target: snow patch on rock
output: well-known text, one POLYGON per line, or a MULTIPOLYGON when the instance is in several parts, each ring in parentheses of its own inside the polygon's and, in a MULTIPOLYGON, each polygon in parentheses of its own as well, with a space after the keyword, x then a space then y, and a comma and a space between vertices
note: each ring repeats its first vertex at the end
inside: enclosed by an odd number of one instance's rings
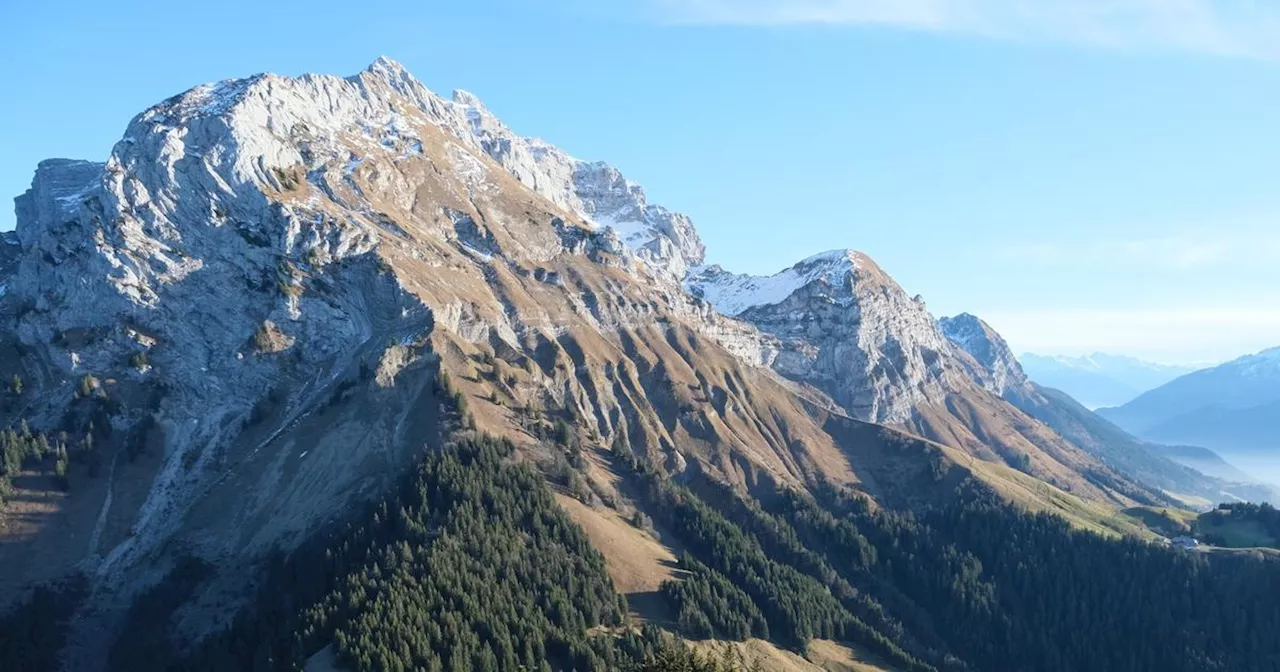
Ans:
POLYGON ((851 250, 834 250, 812 256, 785 270, 770 276, 757 276, 727 273, 718 265, 693 269, 684 284, 690 291, 711 303, 722 314, 736 316, 752 308, 780 303, 802 288, 819 281, 833 286, 846 282, 848 277, 859 268, 863 255, 851 250))

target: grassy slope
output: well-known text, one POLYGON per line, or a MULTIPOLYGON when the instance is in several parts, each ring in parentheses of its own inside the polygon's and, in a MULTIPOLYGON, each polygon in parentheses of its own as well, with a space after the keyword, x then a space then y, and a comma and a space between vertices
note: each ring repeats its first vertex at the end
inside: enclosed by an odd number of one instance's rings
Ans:
POLYGON ((729 642, 713 640, 692 643, 693 647, 714 657, 724 657, 727 647, 733 656, 749 665, 758 665, 760 672, 886 672, 893 669, 870 654, 833 641, 814 639, 802 654, 784 649, 770 642, 758 639, 751 639, 744 642, 729 642))
POLYGON ((1192 527, 1197 537, 1212 535, 1220 537, 1225 541, 1224 546, 1228 548, 1280 548, 1280 541, 1270 535, 1258 522, 1227 516, 1220 511, 1211 511, 1201 515, 1193 522, 1192 527))
POLYGON ((1197 515, 1193 512, 1169 507, 1134 507, 1123 511, 1124 514, 1157 533, 1169 537, 1187 534, 1191 531, 1197 515))
POLYGON ((1087 501, 1030 476, 1003 465, 979 461, 948 448, 942 448, 955 458, 964 459, 963 464, 977 477, 1013 504, 1028 511, 1053 513, 1063 518, 1074 526, 1106 536, 1130 535, 1149 538, 1154 535, 1142 522, 1126 515, 1117 509, 1099 503, 1087 501))
POLYGON ((1134 507, 1121 512, 1127 517, 1157 533, 1167 537, 1190 535, 1202 540, 1207 536, 1220 536, 1226 543, 1222 548, 1231 549, 1280 548, 1280 540, 1273 537, 1256 521, 1233 518, 1217 510, 1199 514, 1185 510, 1167 507, 1134 507))

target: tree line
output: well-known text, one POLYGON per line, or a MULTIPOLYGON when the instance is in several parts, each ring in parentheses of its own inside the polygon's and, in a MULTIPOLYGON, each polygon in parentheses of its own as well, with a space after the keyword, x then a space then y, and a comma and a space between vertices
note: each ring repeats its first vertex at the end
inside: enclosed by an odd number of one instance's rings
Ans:
MULTIPOLYGON (((665 589, 686 636, 739 638, 764 632, 752 623, 762 614, 773 641, 799 650, 812 637, 832 638, 867 647, 901 669, 1044 671, 1097 670, 1240 671, 1280 669, 1280 641, 1271 635, 1280 624, 1280 563, 1261 556, 1185 554, 1136 538, 1110 538, 1074 529, 1055 515, 1022 513, 975 481, 964 483, 949 503, 911 512, 881 508, 856 492, 819 483, 808 492, 783 489, 771 496, 749 498, 694 472, 681 485, 628 455, 623 458, 643 482, 647 510, 686 547, 692 576, 687 587, 665 589), (742 600, 722 586, 737 587, 748 599, 742 600)), ((1262 517, 1275 510, 1268 506, 1241 505, 1239 510, 1262 517)))
MULTIPOLYGON (((244 611, 227 630, 209 638, 190 654, 160 645, 154 637, 128 635, 164 630, 168 612, 140 613, 112 650, 113 670, 301 670, 309 657, 328 646, 344 670, 576 670, 659 669, 719 670, 718 663, 682 655, 658 629, 626 627, 626 600, 615 592, 600 554, 556 502, 541 475, 530 466, 512 463, 514 447, 507 441, 471 435, 428 453, 413 474, 391 495, 286 555, 274 555, 254 605, 244 611), (665 660, 694 667, 653 667, 665 660)), ((179 577, 162 584, 155 592, 186 596, 189 584, 179 577)), ((165 605, 164 596, 143 596, 146 604, 165 605)))
MULTIPOLYGON (((893 668, 916 672, 1124 670, 1247 672, 1280 669, 1280 563, 1252 555, 1183 554, 1139 539, 1110 538, 1074 529, 1059 517, 1018 511, 975 480, 962 483, 948 502, 908 511, 884 508, 854 490, 825 483, 749 496, 700 472, 695 463, 677 477, 634 455, 618 440, 611 453, 636 507, 633 520, 672 536, 682 549, 680 575, 660 587, 678 633, 692 640, 761 638, 800 652, 815 638, 837 640, 873 653, 893 668)), ((748 661, 695 654, 653 626, 636 627, 606 573, 603 558, 554 500, 543 473, 518 457, 511 443, 464 431, 443 448, 430 450, 394 491, 293 549, 271 558, 254 602, 225 630, 186 652, 174 647, 169 618, 211 568, 194 561, 179 563, 168 579, 139 600, 109 659, 114 670, 301 670, 311 656, 327 647, 344 670, 619 670, 715 672, 750 667, 748 661)), ((566 439, 556 470, 583 468, 582 445, 566 439)), ((1270 506, 1235 505, 1230 512, 1270 522, 1276 513, 1270 506)), ((31 623, 54 623, 45 607, 31 623)))
POLYGON ((1229 546, 1228 539, 1214 529, 1230 522, 1238 522, 1253 523, 1267 535, 1273 543, 1280 543, 1280 511, 1269 503, 1232 502, 1220 504, 1216 510, 1200 517, 1198 528, 1206 542, 1220 546, 1229 546))

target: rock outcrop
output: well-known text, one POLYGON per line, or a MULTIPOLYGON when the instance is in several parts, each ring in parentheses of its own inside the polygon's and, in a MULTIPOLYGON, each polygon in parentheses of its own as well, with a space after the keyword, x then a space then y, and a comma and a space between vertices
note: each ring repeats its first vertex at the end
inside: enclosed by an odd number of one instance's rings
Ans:
POLYGON ((1022 388, 1028 383, 1028 379, 1010 348, 1001 336, 984 321, 968 313, 964 313, 954 317, 943 317, 939 321, 942 331, 950 341, 974 358, 980 366, 970 370, 971 375, 982 384, 984 388, 997 395, 1004 396, 1008 390, 1022 388))
POLYGON ((692 294, 704 298, 724 314, 735 316, 780 339, 782 349, 771 365, 782 375, 822 389, 857 418, 878 423, 907 423, 920 403, 941 399, 958 385, 957 372, 949 363, 951 347, 919 297, 912 298, 866 255, 843 249, 816 255, 772 276, 758 277, 730 274, 717 267, 698 270, 685 281, 692 294))
POLYGON ((641 258, 676 279, 682 278, 690 267, 701 264, 705 255, 704 245, 689 219, 660 206, 649 204, 643 188, 624 178, 618 170, 603 162, 587 162, 572 157, 560 149, 542 141, 517 135, 485 108, 475 95, 457 90, 448 109, 464 116, 480 147, 520 182, 558 206, 583 218, 594 227, 613 229, 624 243, 641 258))

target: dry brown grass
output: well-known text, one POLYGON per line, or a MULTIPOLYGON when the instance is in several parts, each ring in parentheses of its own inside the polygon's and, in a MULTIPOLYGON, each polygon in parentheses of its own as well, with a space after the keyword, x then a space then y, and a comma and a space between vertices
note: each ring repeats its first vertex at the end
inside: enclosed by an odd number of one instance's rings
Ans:
POLYGON ((265 320, 254 335, 253 344, 256 351, 260 354, 272 354, 282 352, 293 345, 294 339, 282 332, 278 326, 271 320, 265 320))
POLYGON ((937 442, 959 449, 984 461, 1003 462, 1002 455, 1025 455, 1027 460, 1026 468, 1034 476, 1086 499, 1119 507, 1128 507, 1137 503, 1123 495, 1096 485, 1081 475, 1084 470, 1111 471, 1104 463, 1066 441, 1047 427, 985 391, 973 387, 953 396, 946 405, 923 406, 917 409, 917 418, 907 429, 937 442))
POLYGON ((674 570, 676 559, 674 552, 647 533, 636 528, 611 509, 589 507, 575 499, 562 494, 556 494, 557 500, 574 521, 584 529, 593 546, 604 555, 607 568, 617 590, 624 595, 655 592, 663 582, 675 576, 674 570))
POLYGON ((724 655, 726 647, 747 664, 756 664, 766 672, 885 672, 892 669, 879 662, 876 658, 839 643, 825 640, 812 640, 803 655, 780 648, 768 641, 752 639, 744 642, 706 641, 691 643, 693 648, 713 656, 724 655))
POLYGON ((806 658, 823 670, 831 672, 880 672, 891 669, 888 665, 869 653, 852 648, 843 644, 827 640, 811 640, 806 653, 806 658))

